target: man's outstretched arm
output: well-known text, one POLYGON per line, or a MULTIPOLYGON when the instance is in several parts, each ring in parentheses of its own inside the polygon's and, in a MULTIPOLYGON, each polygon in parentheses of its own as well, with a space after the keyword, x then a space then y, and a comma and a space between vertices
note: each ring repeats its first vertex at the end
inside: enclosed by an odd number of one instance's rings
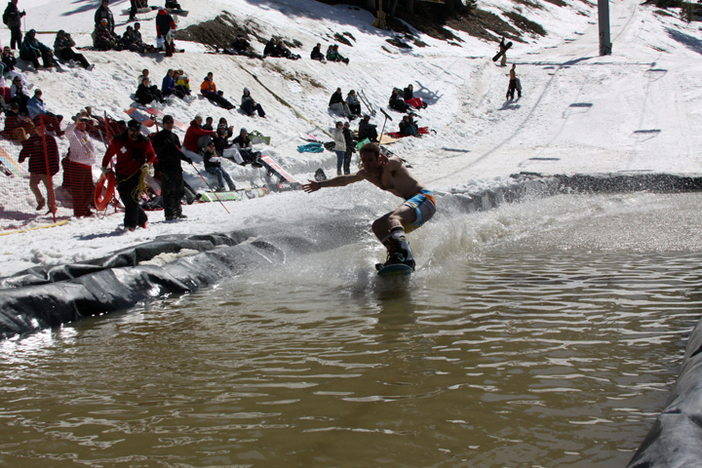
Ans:
POLYGON ((311 181, 310 179, 308 184, 303 184, 302 187, 303 191, 310 193, 319 190, 323 187, 341 187, 353 183, 361 181, 365 179, 365 172, 362 170, 354 174, 337 176, 328 180, 320 181, 311 181))

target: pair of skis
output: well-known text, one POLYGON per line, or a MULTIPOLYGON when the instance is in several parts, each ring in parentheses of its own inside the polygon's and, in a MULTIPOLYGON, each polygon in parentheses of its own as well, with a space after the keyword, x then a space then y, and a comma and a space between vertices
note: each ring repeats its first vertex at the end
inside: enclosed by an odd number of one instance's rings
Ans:
POLYGON ((368 110, 369 114, 374 117, 376 115, 376 111, 374 107, 370 102, 366 96, 363 90, 359 90, 359 91, 358 95, 361 101, 365 106, 368 110))

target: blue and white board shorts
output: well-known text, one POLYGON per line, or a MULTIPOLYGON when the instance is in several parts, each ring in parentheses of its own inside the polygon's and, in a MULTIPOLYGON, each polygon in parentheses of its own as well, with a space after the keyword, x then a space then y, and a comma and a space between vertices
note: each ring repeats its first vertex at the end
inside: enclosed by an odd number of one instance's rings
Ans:
POLYGON ((414 228, 421 226, 433 216, 436 211, 436 203, 431 191, 427 190, 420 190, 420 192, 402 204, 415 210, 416 216, 416 220, 410 225, 414 228))

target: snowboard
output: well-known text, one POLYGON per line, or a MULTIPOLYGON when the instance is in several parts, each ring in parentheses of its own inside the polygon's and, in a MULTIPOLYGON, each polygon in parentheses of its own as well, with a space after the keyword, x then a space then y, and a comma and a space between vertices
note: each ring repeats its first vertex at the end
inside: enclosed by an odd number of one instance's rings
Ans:
POLYGON ((405 276, 409 275, 414 271, 410 267, 404 264, 393 264, 386 266, 382 264, 378 263, 376 266, 378 276, 384 277, 399 276, 405 276))
POLYGON ((207 191, 202 193, 201 201, 206 202, 227 201, 237 201, 263 197, 269 193, 265 187, 257 187, 249 189, 241 189, 233 191, 219 192, 211 192, 207 191))
POLYGON ((124 111, 132 118, 136 120, 146 127, 151 127, 155 125, 154 121, 151 117, 140 110, 132 107, 124 111))
POLYGON ((266 154, 262 154, 260 159, 264 167, 281 178, 292 184, 299 184, 301 185, 300 181, 283 169, 277 162, 272 159, 270 155, 266 154))
POLYGON ((182 16, 184 17, 188 15, 189 11, 189 10, 178 9, 174 9, 166 8, 166 11, 171 14, 173 15, 182 16))
POLYGON ((500 50, 492 59, 493 62, 496 62, 509 48, 513 45, 512 41, 506 42, 504 50, 500 50))
MULTIPOLYGON (((140 14, 147 13, 158 9, 158 7, 153 7, 149 6, 151 7, 145 7, 137 8, 136 14, 140 14)), ((127 9, 122 9, 121 12, 122 15, 130 15, 131 13, 131 8, 127 9)))

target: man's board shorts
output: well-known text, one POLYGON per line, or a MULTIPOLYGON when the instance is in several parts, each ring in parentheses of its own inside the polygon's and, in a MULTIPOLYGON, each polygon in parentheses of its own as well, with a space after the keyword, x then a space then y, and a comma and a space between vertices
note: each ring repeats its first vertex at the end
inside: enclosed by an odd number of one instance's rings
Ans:
POLYGON ((403 205, 410 207, 416 212, 416 220, 410 225, 412 230, 421 226, 433 216, 436 211, 436 203, 431 191, 427 190, 421 190, 418 194, 403 203, 403 205))

